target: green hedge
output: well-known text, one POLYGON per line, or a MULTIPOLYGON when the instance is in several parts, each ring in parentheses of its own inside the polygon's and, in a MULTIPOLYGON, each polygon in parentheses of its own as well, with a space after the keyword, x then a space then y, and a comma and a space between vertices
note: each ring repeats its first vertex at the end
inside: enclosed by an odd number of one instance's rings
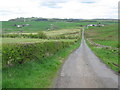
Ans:
POLYGON ((78 35, 79 36, 75 35, 77 36, 73 35, 72 36, 68 35, 69 36, 63 35, 51 36, 47 36, 47 35, 41 32, 40 32, 36 34, 31 34, 33 33, 29 34, 2 34, 2 37, 5 38, 33 38, 46 39, 79 39, 81 37, 78 35))
POLYGON ((3 44, 2 51, 2 60, 3 68, 5 67, 12 66, 18 64, 22 64, 28 61, 33 60, 41 60, 42 63, 42 59, 50 56, 54 54, 60 50, 70 46, 70 45, 75 43, 75 42, 55 41, 50 41, 50 42, 30 43, 15 43, 7 44, 3 44))
POLYGON ((6 37, 15 38, 38 38, 43 39, 47 38, 47 35, 46 34, 42 32, 38 32, 37 34, 31 34, 33 33, 29 34, 2 34, 2 37, 6 37))

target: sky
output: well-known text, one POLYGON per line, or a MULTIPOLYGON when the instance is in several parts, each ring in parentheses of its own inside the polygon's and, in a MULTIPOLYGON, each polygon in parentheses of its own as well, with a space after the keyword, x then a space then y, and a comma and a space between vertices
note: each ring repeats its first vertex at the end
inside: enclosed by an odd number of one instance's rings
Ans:
POLYGON ((118 17, 118 4, 119 0, 0 0, 0 21, 5 21, 11 19, 13 19, 19 17, 35 17, 52 18, 67 18, 84 19, 91 19, 102 18, 106 19, 110 18, 117 19, 118 17))

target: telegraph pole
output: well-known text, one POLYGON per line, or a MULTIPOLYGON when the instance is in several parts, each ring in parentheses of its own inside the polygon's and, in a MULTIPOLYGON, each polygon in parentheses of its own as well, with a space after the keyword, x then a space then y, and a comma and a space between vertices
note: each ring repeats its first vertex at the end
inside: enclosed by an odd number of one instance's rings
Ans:
POLYGON ((24 20, 25 23, 25 18, 23 18, 24 20))

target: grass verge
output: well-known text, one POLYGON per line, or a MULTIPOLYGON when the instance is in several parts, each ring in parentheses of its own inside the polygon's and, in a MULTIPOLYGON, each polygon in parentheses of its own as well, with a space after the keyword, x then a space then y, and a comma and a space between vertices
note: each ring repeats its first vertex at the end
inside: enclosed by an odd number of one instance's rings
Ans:
POLYGON ((51 86, 53 82, 53 80, 56 75, 58 70, 60 69, 61 65, 65 59, 66 58, 67 58, 70 53, 74 50, 79 47, 80 43, 80 42, 75 43, 77 44, 72 45, 68 48, 65 49, 58 52, 54 55, 47 58, 41 61, 43 61, 42 63, 38 61, 31 61, 24 64, 18 65, 19 66, 14 66, 9 68, 5 68, 2 70, 2 74, 3 78, 2 85, 3 88, 46 88, 51 87, 51 86))
POLYGON ((120 69, 119 67, 118 60, 118 50, 105 48, 106 47, 99 47, 92 45, 86 40, 86 41, 88 45, 96 55, 97 56, 108 66, 113 70, 118 73, 120 69))
POLYGON ((118 50, 120 45, 118 43, 118 24, 116 23, 117 24, 112 24, 106 25, 103 27, 89 27, 89 29, 85 30, 85 35, 87 43, 92 50, 96 55, 97 56, 108 66, 113 70, 116 72, 120 72, 120 66, 119 66, 120 64, 118 62, 119 50, 118 50))

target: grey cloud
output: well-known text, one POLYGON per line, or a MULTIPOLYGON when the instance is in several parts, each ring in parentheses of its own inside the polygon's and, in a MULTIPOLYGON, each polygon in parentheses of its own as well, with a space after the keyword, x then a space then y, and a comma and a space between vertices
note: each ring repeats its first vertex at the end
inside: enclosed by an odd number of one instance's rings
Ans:
POLYGON ((54 2, 45 2, 47 3, 42 3, 42 6, 45 6, 51 8, 62 8, 56 5, 58 4, 54 2))
POLYGON ((0 10, 0 15, 9 15, 9 14, 14 12, 7 10, 6 10, 0 10))
POLYGON ((96 2, 94 2, 82 2, 80 3, 92 4, 96 2))
POLYGON ((56 1, 52 1, 46 2, 41 3, 42 6, 45 6, 49 8, 63 8, 57 5, 60 3, 64 3, 68 1, 66 0, 60 0, 62 1, 57 0, 56 1))
POLYGON ((17 14, 22 14, 25 13, 19 10, 14 11, 10 10, 0 10, 0 15, 4 15, 17 14))

